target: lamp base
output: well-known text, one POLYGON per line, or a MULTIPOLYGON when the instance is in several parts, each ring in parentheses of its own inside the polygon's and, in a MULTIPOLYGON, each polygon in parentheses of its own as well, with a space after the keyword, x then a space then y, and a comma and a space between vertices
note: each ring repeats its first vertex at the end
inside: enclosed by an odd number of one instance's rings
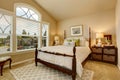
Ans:
POLYGON ((99 42, 95 45, 98 47, 101 47, 102 45, 103 44, 99 42))

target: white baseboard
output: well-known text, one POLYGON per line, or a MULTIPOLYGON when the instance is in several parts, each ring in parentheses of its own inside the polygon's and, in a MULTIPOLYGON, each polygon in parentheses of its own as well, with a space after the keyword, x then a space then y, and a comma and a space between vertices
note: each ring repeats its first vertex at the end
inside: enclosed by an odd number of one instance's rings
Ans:
MULTIPOLYGON (((29 59, 17 62, 11 64, 11 66, 17 65, 22 63, 29 62, 33 60, 34 60, 34 58, 30 58, 32 59, 29 59)), ((9 66, 9 65, 5 65, 4 68, 10 67, 9 66)))

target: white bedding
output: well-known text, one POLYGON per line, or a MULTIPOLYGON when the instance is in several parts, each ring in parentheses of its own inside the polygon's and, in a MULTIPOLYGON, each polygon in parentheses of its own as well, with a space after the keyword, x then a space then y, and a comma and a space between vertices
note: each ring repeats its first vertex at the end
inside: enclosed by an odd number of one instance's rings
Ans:
MULTIPOLYGON (((38 58, 45 61, 55 64, 68 68, 72 70, 72 57, 69 57, 59 56, 51 54, 46 54, 42 52, 38 52, 38 57, 36 58, 38 58)), ((90 52, 90 51, 89 47, 76 47, 76 55, 77 69, 77 73, 79 76, 80 78, 83 70, 82 64, 81 63, 86 59, 90 52)), ((71 46, 64 46, 60 45, 62 46, 53 46, 45 47, 41 48, 42 51, 55 52, 57 52, 63 54, 73 55, 73 47, 71 46)))

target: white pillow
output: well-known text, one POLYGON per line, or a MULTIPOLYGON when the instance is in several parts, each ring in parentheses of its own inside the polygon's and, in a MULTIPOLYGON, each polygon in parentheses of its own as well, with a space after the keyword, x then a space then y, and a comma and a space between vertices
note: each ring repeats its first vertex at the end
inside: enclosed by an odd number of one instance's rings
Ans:
POLYGON ((63 45, 68 46, 75 46, 75 42, 73 41, 70 42, 66 40, 65 39, 63 45))
POLYGON ((69 44, 69 42, 65 40, 64 41, 63 45, 68 46, 69 44))
POLYGON ((75 42, 69 42, 69 46, 75 46, 75 42))

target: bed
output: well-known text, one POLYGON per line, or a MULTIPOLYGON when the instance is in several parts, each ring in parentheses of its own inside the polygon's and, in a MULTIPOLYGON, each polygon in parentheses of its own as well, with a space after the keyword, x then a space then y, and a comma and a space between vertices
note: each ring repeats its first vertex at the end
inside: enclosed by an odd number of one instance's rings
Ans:
MULTIPOLYGON (((72 80, 75 80, 76 78, 76 74, 80 77, 81 77, 83 69, 82 65, 86 62, 85 61, 89 55, 90 53, 90 47, 89 49, 90 43, 90 37, 89 40, 85 40, 85 42, 84 40, 85 46, 78 46, 74 45, 77 43, 73 44, 74 40, 76 40, 76 38, 72 38, 72 42, 68 43, 73 45, 66 45, 66 43, 64 43, 64 45, 55 46, 43 47, 39 49, 36 48, 35 53, 35 61, 36 67, 38 62, 39 62, 45 65, 55 69, 63 72, 68 74, 72 76, 72 80)), ((71 38, 67 38, 66 40, 71 40, 71 38)), ((79 39, 81 39, 80 37, 79 39)))

